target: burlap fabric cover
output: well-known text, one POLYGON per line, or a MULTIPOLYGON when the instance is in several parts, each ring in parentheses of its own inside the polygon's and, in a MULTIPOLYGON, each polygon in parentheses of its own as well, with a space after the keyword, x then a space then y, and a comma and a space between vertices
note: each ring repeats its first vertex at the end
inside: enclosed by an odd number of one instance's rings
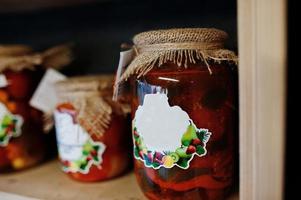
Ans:
POLYGON ((34 70, 36 66, 42 66, 46 68, 59 68, 69 64, 72 59, 70 47, 69 45, 61 45, 53 47, 42 52, 33 52, 30 46, 22 45, 0 45, 0 73, 6 70, 21 71, 19 70, 27 69, 34 70))
POLYGON ((59 103, 71 103, 75 108, 77 112, 76 119, 79 124, 91 135, 99 136, 103 134, 109 126, 113 112, 116 112, 116 107, 112 101, 112 89, 114 76, 110 75, 103 75, 105 76, 81 77, 69 78, 69 79, 56 83, 56 89, 59 99, 59 103))
POLYGON ((219 63, 225 61, 237 64, 237 57, 234 52, 224 49, 224 43, 228 36, 226 32, 217 29, 207 28, 184 28, 180 29, 172 29, 143 32, 137 35, 133 39, 134 45, 133 47, 136 53, 136 56, 120 78, 120 83, 134 74, 139 77, 144 75, 156 66, 158 67, 167 62, 172 62, 176 64, 180 67, 187 67, 189 63, 195 63, 200 60, 205 63, 210 73, 211 73, 210 64, 211 61, 219 63))

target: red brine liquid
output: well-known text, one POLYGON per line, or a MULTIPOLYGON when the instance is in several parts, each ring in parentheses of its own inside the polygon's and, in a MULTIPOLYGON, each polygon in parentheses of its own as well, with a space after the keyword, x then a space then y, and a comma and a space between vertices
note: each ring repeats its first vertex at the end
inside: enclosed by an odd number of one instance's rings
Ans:
POLYGON ((189 64, 189 68, 178 67, 170 62, 158 68, 154 68, 143 77, 138 79, 132 80, 134 91, 134 95, 132 103, 132 118, 134 119, 138 106, 142 104, 141 100, 141 93, 138 92, 138 80, 154 86, 159 86, 166 92, 170 106, 179 106, 186 112, 197 127, 208 129, 211 133, 210 138, 206 145, 207 152, 203 157, 194 156, 186 170, 176 166, 169 168, 161 167, 158 169, 146 166, 143 161, 135 158, 135 172, 138 182, 144 193, 150 199, 158 200, 161 199, 183 199, 187 200, 206 199, 210 200, 223 199, 227 196, 232 188, 234 178, 235 142, 238 124, 237 119, 238 112, 237 107, 237 74, 236 67, 225 65, 211 65, 212 74, 210 74, 206 66, 202 64, 189 64))

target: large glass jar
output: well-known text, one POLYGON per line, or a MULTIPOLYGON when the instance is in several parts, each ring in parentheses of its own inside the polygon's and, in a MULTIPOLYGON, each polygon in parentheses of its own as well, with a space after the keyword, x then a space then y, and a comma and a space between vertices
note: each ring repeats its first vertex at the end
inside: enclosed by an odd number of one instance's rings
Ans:
POLYGON ((0 172, 3 172, 23 169, 34 165, 42 161, 44 156, 45 151, 42 130, 43 121, 42 120, 42 113, 35 109, 29 105, 29 100, 41 77, 43 71, 25 69, 17 71, 10 69, 5 69, 0 75, 8 84, 0 89, 0 124, 1 122, 0 131, 0 172))
POLYGON ((127 116, 128 110, 125 105, 121 105, 111 100, 112 96, 112 90, 113 76, 99 76, 95 77, 83 77, 71 78, 65 81, 57 82, 57 87, 59 102, 55 111, 55 120, 57 140, 59 155, 63 171, 73 178, 80 181, 99 181, 120 175, 128 169, 131 160, 130 151, 130 128, 127 116))
POLYGON ((134 42, 137 55, 125 72, 123 78, 130 78, 133 93, 132 106, 132 116, 135 165, 135 173, 139 184, 145 195, 150 199, 224 199, 230 191, 234 176, 234 138, 237 127, 237 76, 236 66, 231 64, 236 58, 233 52, 221 50, 221 46, 226 36, 225 32, 214 29, 174 29, 145 32, 134 37, 134 42), (224 51, 224 54, 217 52, 224 51), (215 57, 218 53, 220 57, 215 57))

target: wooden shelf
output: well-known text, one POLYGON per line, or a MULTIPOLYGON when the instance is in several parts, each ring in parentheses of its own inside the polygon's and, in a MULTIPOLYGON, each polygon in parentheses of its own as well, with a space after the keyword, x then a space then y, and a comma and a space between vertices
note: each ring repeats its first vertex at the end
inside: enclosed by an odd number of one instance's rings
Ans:
MULTIPOLYGON (((6 174, 1 174, 0 183, 0 194, 1 200, 15 199, 16 200, 27 200, 35 198, 38 199, 72 199, 74 200, 87 199, 118 200, 145 200, 145 199, 136 182, 133 172, 131 172, 121 177, 104 182, 94 183, 82 183, 73 180, 59 170, 59 163, 56 161, 51 161, 41 166, 18 173, 6 174)), ((235 194, 229 199, 234 200, 238 200, 238 194, 235 194)))
POLYGON ((112 199, 116 200, 127 199, 136 200, 145 199, 137 184, 133 173, 130 173, 118 178, 104 182, 92 183, 82 183, 73 180, 60 171, 60 167, 58 161, 51 161, 41 166, 18 173, 1 175, 0 182, 0 190, 7 193, 16 194, 21 196, 32 197, 42 199, 71 199, 76 200, 87 199, 87 195, 91 199, 102 199, 107 200, 112 199))

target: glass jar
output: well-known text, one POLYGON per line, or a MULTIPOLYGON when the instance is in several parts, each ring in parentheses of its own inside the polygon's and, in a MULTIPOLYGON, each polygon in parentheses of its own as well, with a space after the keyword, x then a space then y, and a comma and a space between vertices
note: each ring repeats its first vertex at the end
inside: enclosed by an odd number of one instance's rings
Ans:
POLYGON ((24 169, 39 163, 45 158, 47 144, 43 130, 43 114, 29 105, 29 102, 46 68, 60 68, 70 63, 71 59, 71 51, 68 45, 62 45, 53 47, 41 53, 34 52, 31 48, 25 45, 0 45, 0 126, 0 172, 24 169))
POLYGON ((99 76, 95 77, 91 77, 71 78, 65 81, 58 82, 56 86, 59 98, 59 103, 54 113, 59 155, 63 171, 73 178, 80 181, 98 181, 108 179, 120 175, 128 169, 131 160, 130 153, 130 130, 125 105, 121 105, 111 101, 112 95, 112 88, 113 76, 99 76))
POLYGON ((1 122, 0 133, 0 172, 23 169, 34 165, 42 161, 45 153, 43 135, 42 133, 43 129, 42 113, 33 108, 29 104, 29 100, 41 77, 42 72, 38 70, 34 70, 24 69, 20 71, 16 71, 9 69, 5 69, 1 75, 3 79, 5 79, 8 84, 7 86, 0 88, 0 118, 1 122))
POLYGON ((233 52, 222 49, 222 45, 227 35, 222 31, 214 29, 172 29, 146 32, 136 35, 134 41, 137 56, 128 67, 121 79, 122 80, 130 77, 133 94, 132 105, 132 127, 134 146, 135 173, 139 184, 145 195, 150 199, 224 199, 230 191, 233 182, 234 172, 234 139, 237 128, 237 75, 236 66, 230 63, 236 62, 236 57, 233 52))

